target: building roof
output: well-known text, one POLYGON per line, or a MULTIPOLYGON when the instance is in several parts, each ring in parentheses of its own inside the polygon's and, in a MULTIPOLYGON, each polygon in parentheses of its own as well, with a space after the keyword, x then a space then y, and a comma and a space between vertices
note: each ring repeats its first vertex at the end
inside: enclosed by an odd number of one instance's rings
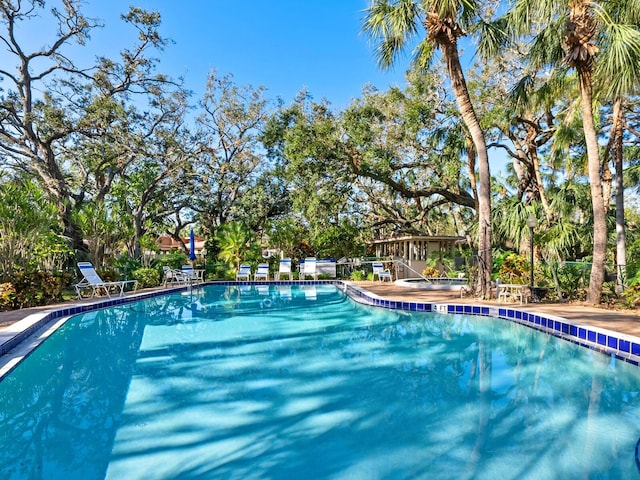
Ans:
POLYGON ((464 241, 466 237, 458 236, 438 236, 416 235, 405 235, 407 236, 392 237, 384 239, 373 240, 366 243, 372 245, 390 243, 404 242, 409 241, 442 241, 455 242, 464 241))
MULTIPOLYGON (((157 244, 161 251, 165 251, 178 250, 182 249, 180 243, 173 238, 167 235, 162 235, 156 240, 157 244)), ((196 252, 202 251, 205 247, 206 239, 201 237, 195 236, 195 248, 196 252)), ((190 239, 189 237, 182 237, 181 239, 183 244, 186 249, 189 249, 190 239)))

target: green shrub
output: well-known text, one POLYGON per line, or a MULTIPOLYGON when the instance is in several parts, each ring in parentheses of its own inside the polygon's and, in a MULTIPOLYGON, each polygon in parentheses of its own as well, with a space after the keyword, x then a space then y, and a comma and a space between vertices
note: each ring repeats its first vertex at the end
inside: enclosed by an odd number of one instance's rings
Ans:
POLYGON ((360 270, 354 270, 351 274, 351 280, 356 281, 361 281, 366 279, 366 275, 364 271, 360 270))
POLYGON ((56 273, 44 271, 35 271, 31 272, 17 271, 12 276, 9 282, 5 283, 0 286, 0 310, 10 310, 50 304, 64 300, 63 295, 63 291, 71 285, 71 275, 64 273, 56 273))
POLYGON ((579 264, 567 264, 557 269, 557 276, 563 298, 568 299, 582 299, 586 298, 586 290, 584 266, 579 264))
POLYGON ((153 268, 140 268, 132 272, 132 278, 138 282, 138 287, 143 288, 150 287, 154 287, 160 285, 160 274, 157 269, 153 268))
POLYGON ((188 256, 182 252, 177 250, 161 256, 157 259, 156 265, 160 267, 164 266, 168 266, 173 269, 181 269, 181 267, 189 262, 188 256))
POLYGON ((510 252, 503 260, 498 273, 500 279, 505 283, 524 284, 528 283, 528 275, 530 271, 530 267, 524 256, 510 252))
POLYGON ((16 295, 15 288, 11 282, 8 282, 0 284, 0 311, 6 311, 12 309, 15 301, 16 295))

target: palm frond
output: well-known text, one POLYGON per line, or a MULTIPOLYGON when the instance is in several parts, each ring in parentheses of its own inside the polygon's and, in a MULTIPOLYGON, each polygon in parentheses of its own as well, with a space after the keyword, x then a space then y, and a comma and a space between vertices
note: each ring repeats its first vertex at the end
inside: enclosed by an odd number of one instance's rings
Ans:
POLYGON ((596 69, 596 77, 600 82, 607 96, 612 97, 622 94, 631 93, 638 84, 640 77, 640 32, 635 25, 607 24, 603 30, 601 40, 603 45, 596 69))
POLYGON ((426 39, 425 39, 417 45, 413 52, 413 58, 412 65, 417 69, 424 74, 428 72, 430 68, 434 53, 434 48, 433 44, 426 39))
POLYGON ((536 35, 531 45, 527 56, 533 68, 538 69, 548 65, 556 65, 561 63, 565 57, 565 53, 562 48, 562 43, 565 33, 565 22, 564 18, 559 18, 549 24, 536 35))
POLYGON ((480 40, 478 46, 478 52, 482 58, 487 59, 498 55, 502 47, 507 44, 508 36, 507 27, 508 27, 506 19, 504 17, 493 22, 487 22, 480 20, 478 23, 478 27, 480 31, 480 40))
POLYGON ((519 109, 525 108, 529 101, 534 87, 535 77, 534 75, 525 75, 515 84, 509 93, 508 99, 509 103, 515 103, 519 109))
POLYGON ((381 67, 386 68, 391 66, 400 52, 411 38, 418 32, 419 25, 418 21, 419 10, 415 0, 374 0, 371 6, 367 9, 363 24, 363 31, 377 45, 375 49, 377 61, 381 67))

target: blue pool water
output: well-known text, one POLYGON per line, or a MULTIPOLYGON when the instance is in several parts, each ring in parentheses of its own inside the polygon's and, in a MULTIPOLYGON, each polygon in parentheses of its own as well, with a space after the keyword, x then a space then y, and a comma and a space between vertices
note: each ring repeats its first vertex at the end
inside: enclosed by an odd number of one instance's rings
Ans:
POLYGON ((640 377, 638 368, 520 325, 484 317, 385 310, 354 303, 333 286, 271 287, 210 286, 190 294, 173 294, 73 317, 0 383, 0 478, 5 479, 318 479, 639 479, 635 450, 640 433, 640 377))

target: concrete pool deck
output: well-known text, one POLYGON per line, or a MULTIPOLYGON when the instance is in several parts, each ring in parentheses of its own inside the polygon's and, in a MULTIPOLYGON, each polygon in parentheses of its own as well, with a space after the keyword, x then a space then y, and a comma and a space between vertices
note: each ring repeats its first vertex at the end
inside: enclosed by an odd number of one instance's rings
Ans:
MULTIPOLYGON (((386 299, 413 302, 435 303, 506 307, 532 313, 539 313, 563 318, 573 323, 596 327, 640 338, 640 311, 634 310, 617 310, 604 307, 589 306, 583 303, 535 303, 520 305, 516 303, 500 303, 496 300, 482 301, 472 297, 460 298, 459 291, 431 290, 401 286, 386 282, 359 281, 361 282, 348 282, 377 296, 386 299)), ((6 312, 0 312, 0 345, 18 333, 20 322, 30 316, 37 317, 52 311, 82 305, 87 305, 106 300, 101 299, 74 300, 54 305, 49 305, 6 312)), ((155 292, 165 289, 161 288, 147 289, 129 293, 125 297, 143 296, 151 292, 155 292)))

